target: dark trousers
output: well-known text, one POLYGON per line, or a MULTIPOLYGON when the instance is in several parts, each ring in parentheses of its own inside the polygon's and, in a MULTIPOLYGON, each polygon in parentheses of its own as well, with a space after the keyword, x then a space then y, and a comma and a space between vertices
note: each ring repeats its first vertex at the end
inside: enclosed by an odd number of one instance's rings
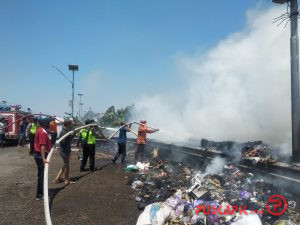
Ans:
POLYGON ((23 147, 26 142, 26 137, 25 133, 21 133, 20 132, 19 137, 18 145, 23 147))
POLYGON ((83 146, 83 158, 81 162, 81 166, 80 169, 84 169, 86 165, 88 159, 89 157, 90 168, 89 166, 90 170, 94 170, 95 160, 95 144, 86 144, 84 145, 83 146))
POLYGON ((126 155, 126 143, 120 144, 119 142, 118 145, 118 151, 115 156, 113 160, 116 161, 121 154, 121 163, 125 163, 124 162, 126 155))
POLYGON ((56 142, 57 138, 57 133, 52 133, 51 131, 51 146, 54 146, 56 142))
POLYGON ((143 162, 145 159, 145 146, 147 145, 143 144, 138 144, 137 146, 137 150, 135 154, 135 162, 143 162))
POLYGON ((34 153, 34 144, 35 134, 30 134, 29 136, 30 146, 30 150, 29 154, 33 155, 34 153))
POLYGON ((0 134, 0 143, 2 148, 4 148, 4 146, 5 134, 0 134))
POLYGON ((37 177, 38 178, 37 187, 36 197, 41 197, 43 196, 43 192, 44 176, 44 164, 42 159, 40 158, 36 158, 35 156, 35 160, 37 167, 38 172, 37 177))

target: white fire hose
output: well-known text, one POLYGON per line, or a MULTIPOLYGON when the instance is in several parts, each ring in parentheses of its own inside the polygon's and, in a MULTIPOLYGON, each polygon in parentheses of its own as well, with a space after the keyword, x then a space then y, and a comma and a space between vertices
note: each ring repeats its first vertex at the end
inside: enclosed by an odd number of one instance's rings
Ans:
MULTIPOLYGON (((134 121, 133 122, 127 123, 123 126, 125 126, 133 124, 144 125, 149 128, 155 130, 156 130, 156 129, 147 125, 134 121)), ((108 139, 110 139, 119 131, 121 127, 123 127, 122 125, 119 129, 118 127, 118 131, 117 129, 108 139)), ((131 131, 131 132, 137 136, 137 134, 135 132, 131 131)))
MULTIPOLYGON (((52 225, 51 217, 50 212, 49 204, 48 187, 48 176, 49 166, 50 161, 54 148, 55 147, 52 147, 47 157, 47 160, 49 163, 46 163, 44 169, 44 208, 46 224, 48 225, 52 225)), ((99 126, 96 124, 90 124, 88 125, 82 126, 77 128, 74 130, 69 132, 56 141, 56 145, 57 145, 67 137, 73 134, 79 130, 85 128, 94 126, 97 127, 99 126)), ((106 139, 110 139, 124 126, 122 126, 119 128, 108 138, 106 139)), ((140 123, 136 122, 131 122, 124 125, 129 125, 134 123, 142 125, 140 123)), ((152 128, 146 125, 148 127, 152 129, 155 129, 153 128, 152 128)), ((134 133, 136 135, 133 131, 130 132, 134 133)))
MULTIPOLYGON (((44 207, 46 224, 48 225, 52 225, 52 223, 50 213, 49 203, 48 188, 48 174, 50 160, 54 149, 54 147, 52 147, 47 157, 47 160, 49 163, 46 163, 44 169, 44 207)), ((56 145, 57 145, 67 137, 75 132, 76 132, 81 129, 93 126, 99 126, 96 124, 90 124, 88 125, 87 125, 79 127, 74 130, 69 132, 56 141, 56 145)))

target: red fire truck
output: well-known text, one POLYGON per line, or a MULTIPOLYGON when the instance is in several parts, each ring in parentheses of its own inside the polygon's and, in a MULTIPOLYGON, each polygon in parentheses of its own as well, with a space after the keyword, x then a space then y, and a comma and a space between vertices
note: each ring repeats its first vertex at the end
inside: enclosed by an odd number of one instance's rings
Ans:
POLYGON ((30 115, 30 113, 29 112, 19 111, 18 109, 11 107, 11 110, 0 110, 0 117, 4 118, 5 120, 5 125, 8 126, 6 132, 5 137, 5 141, 10 142, 17 142, 17 141, 19 137, 19 129, 22 117, 30 115))

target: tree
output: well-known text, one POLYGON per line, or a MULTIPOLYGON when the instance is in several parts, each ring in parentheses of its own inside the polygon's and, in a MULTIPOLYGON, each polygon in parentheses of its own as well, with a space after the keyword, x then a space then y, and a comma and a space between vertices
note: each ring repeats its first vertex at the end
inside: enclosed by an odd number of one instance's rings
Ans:
POLYGON ((120 123, 123 122, 129 122, 129 120, 131 117, 131 113, 134 106, 132 105, 133 106, 128 106, 124 108, 119 109, 116 111, 114 106, 109 107, 104 114, 99 120, 100 125, 106 127, 119 127, 120 123))

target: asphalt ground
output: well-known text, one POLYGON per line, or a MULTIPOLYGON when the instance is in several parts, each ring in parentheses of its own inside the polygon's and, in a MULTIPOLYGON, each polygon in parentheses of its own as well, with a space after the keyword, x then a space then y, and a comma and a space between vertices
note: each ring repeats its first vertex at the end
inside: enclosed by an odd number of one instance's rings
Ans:
MULTIPOLYGON (((62 164, 58 151, 55 151, 50 162, 49 175, 49 191, 51 216, 53 224, 71 224, 75 225, 79 224, 116 225, 128 225, 135 224, 140 213, 137 208, 134 198, 134 192, 129 185, 126 185, 126 179, 130 174, 124 172, 123 167, 119 164, 112 164, 111 159, 111 153, 103 151, 98 149, 96 156, 96 164, 97 170, 93 172, 79 172, 79 168, 80 162, 77 158, 77 152, 72 152, 70 167, 70 177, 76 183, 68 185, 52 183, 62 164)), ((33 157, 28 154, 28 148, 7 147, 0 150, 0 224, 15 224, 19 225, 36 224, 45 224, 44 214, 43 201, 36 201, 35 196, 36 191, 37 171, 33 157)))

